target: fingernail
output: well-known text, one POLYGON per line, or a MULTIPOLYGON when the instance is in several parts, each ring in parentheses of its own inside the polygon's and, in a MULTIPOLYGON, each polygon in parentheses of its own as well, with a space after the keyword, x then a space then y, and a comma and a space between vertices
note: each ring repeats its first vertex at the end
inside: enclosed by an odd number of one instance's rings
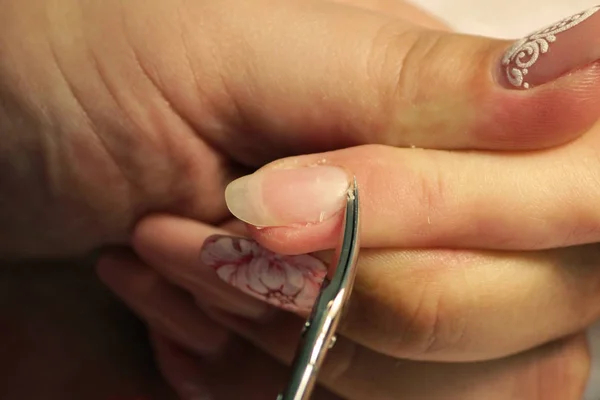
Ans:
POLYGON ((320 222, 332 216, 342 209, 349 186, 349 175, 342 169, 336 166, 322 166, 306 167, 290 169, 271 169, 259 171, 253 174, 238 179, 230 184, 226 190, 226 199, 229 209, 235 217, 243 221, 256 226, 287 226, 300 223, 313 223, 320 222))
POLYGON ((311 309, 319 293, 321 285, 327 274, 327 267, 322 261, 311 255, 297 255, 293 256, 279 255, 264 248, 254 241, 249 239, 226 236, 212 236, 205 241, 201 254, 202 262, 214 269, 221 279, 232 286, 254 297, 267 302, 279 308, 290 311, 304 313, 311 309))
POLYGON ((501 63, 500 83, 507 88, 518 89, 528 89, 551 82, 564 75, 586 66, 600 58, 600 14, 596 14, 600 6, 596 6, 567 18, 547 27, 537 31, 514 43, 503 56, 501 63))

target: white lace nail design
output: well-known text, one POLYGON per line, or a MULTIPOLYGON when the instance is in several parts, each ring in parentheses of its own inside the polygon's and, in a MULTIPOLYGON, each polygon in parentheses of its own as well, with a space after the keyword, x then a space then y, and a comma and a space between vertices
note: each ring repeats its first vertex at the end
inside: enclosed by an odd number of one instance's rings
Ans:
POLYGON ((537 62, 541 55, 548 52, 551 43, 555 42, 557 39, 556 35, 572 28, 584 21, 600 10, 600 6, 596 6, 592 8, 574 15, 533 33, 514 43, 511 47, 505 54, 502 61, 508 80, 513 86, 525 89, 530 88, 530 84, 526 82, 525 77, 528 73, 530 68, 537 62))

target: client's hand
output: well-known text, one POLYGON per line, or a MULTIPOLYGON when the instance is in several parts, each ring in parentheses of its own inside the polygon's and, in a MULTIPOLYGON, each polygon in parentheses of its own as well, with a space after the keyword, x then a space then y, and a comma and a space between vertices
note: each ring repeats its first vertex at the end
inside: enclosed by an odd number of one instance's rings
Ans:
MULTIPOLYGON (((521 254, 508 252, 363 250, 355 290, 341 332, 320 376, 322 385, 337 396, 322 393, 314 399, 380 400, 385 399, 520 399, 579 400, 587 379, 589 366, 588 351, 583 335, 578 334, 598 313, 598 248, 591 247, 521 254)), ((313 287, 326 271, 316 259, 275 257, 246 240, 208 245, 209 259, 220 257, 228 263, 215 272, 215 263, 199 261, 199 244, 213 233, 227 233, 193 222, 167 217, 151 217, 140 226, 137 239, 140 255, 150 262, 150 268, 133 257, 106 257, 99 268, 102 279, 160 335, 169 338, 156 342, 157 360, 165 376, 184 400, 205 396, 216 400, 245 399, 273 399, 288 377, 288 369, 307 310, 295 308, 299 316, 277 311, 229 286, 219 279, 219 275, 256 296, 269 295, 268 302, 288 309, 309 303, 315 293, 313 287)))
MULTIPOLYGON (((361 189, 363 230, 361 255, 355 290, 339 339, 322 376, 322 385, 345 399, 507 399, 580 399, 589 369, 588 349, 581 332, 600 315, 600 246, 598 199, 600 195, 600 126, 567 146, 549 151, 518 155, 512 154, 438 151, 369 146, 281 160, 231 184, 227 192, 228 203, 235 216, 259 227, 246 232, 257 241, 219 237, 232 227, 219 230, 193 221, 167 216, 149 217, 137 227, 134 242, 138 254, 151 268, 132 258, 108 257, 99 265, 103 280, 157 330, 200 356, 193 374, 205 378, 199 382, 218 399, 236 398, 235 391, 263 385, 262 399, 274 393, 284 373, 272 364, 289 362, 306 312, 316 295, 316 287, 328 270, 319 259, 327 260, 328 252, 317 252, 318 258, 301 254, 332 248, 338 238, 343 204, 349 180, 346 170, 355 173, 361 189), (234 356, 239 344, 230 331, 267 353, 249 349, 245 358, 234 356), (298 315, 274 314, 241 292, 298 315), (238 384, 224 385, 228 376, 240 376, 238 384), (273 359, 260 371, 256 367, 269 357, 273 359), (263 376, 241 379, 250 371, 263 376), (403 250, 407 248, 435 248, 439 250, 403 250)), ((169 347, 159 347, 162 361, 171 364, 169 347)), ((182 390, 178 376, 165 367, 170 380, 182 390)))
MULTIPOLYGON (((600 212, 596 206, 600 190, 600 129, 594 128, 582 138, 555 150, 518 154, 400 149, 381 146, 367 146, 279 161, 231 185, 226 194, 232 214, 256 227, 248 231, 255 241, 210 236, 227 232, 190 220, 166 216, 148 218, 137 227, 133 243, 142 261, 132 257, 107 256, 98 268, 104 280, 160 333, 154 339, 165 373, 184 398, 203 395, 219 399, 274 397, 286 373, 277 363, 289 363, 299 331, 326 268, 327 253, 293 256, 332 248, 338 234, 341 209, 349 180, 348 171, 357 176, 362 195, 363 245, 355 291, 340 337, 322 374, 322 398, 367 399, 580 399, 589 369, 588 349, 580 332, 599 315, 600 252, 596 245, 562 248, 599 241, 600 212), (199 358, 190 358, 168 342, 175 341, 199 358), (300 315, 273 312, 266 303, 300 315), (440 248, 407 252, 406 248, 440 248), (242 291, 264 302, 252 301, 242 291)), ((542 83, 523 62, 526 52, 507 59, 508 84, 522 87, 542 83)), ((568 80, 595 71, 595 65, 561 79, 568 80)), ((589 16, 585 13, 555 29, 562 30, 589 16)), ((531 91, 536 96, 557 88, 554 84, 531 91)), ((521 93, 512 100, 522 101, 521 93)))
POLYGON ((453 149, 532 149, 565 143, 587 129, 600 116, 599 67, 589 64, 599 56, 595 45, 599 31, 596 14, 571 30, 555 34, 585 19, 586 13, 542 36, 525 40, 504 56, 508 42, 432 30, 443 26, 412 7, 393 1, 349 0, 345 2, 294 0, 152 1, 0 0, 0 202, 0 256, 69 255, 105 244, 128 242, 130 230, 140 216, 152 211, 163 211, 215 224, 229 217, 221 194, 227 184, 242 171, 251 170, 279 157, 371 143, 453 149))

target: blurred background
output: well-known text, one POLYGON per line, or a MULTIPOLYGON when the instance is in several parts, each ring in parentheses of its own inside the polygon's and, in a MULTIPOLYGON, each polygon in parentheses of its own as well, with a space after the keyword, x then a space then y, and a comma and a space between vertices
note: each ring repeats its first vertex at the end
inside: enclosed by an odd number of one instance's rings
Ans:
POLYGON ((519 37, 550 24, 570 15, 598 4, 596 0, 408 0, 417 4, 449 22, 458 30, 463 32, 505 38, 519 37))

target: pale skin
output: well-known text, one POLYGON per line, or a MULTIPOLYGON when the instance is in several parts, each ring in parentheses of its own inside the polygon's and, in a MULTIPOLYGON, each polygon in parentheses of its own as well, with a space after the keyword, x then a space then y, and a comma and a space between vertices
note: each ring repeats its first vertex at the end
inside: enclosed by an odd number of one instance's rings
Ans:
POLYGON ((36 0, 21 2, 1 1, 0 27, 2 97, 0 127, 5 139, 0 146, 4 168, 0 168, 2 191, 10 194, 0 211, 0 253, 4 256, 68 256, 111 243, 127 243, 134 223, 150 211, 164 211, 210 223, 221 223, 229 216, 221 194, 231 179, 281 157, 371 143, 449 149, 527 149, 548 147, 574 139, 596 122, 600 101, 594 87, 598 72, 591 67, 533 91, 505 90, 496 82, 500 61, 510 42, 452 34, 441 23, 399 1, 358 1, 354 6, 326 1, 242 2, 181 1, 178 5, 162 0, 138 2, 84 2, 76 0, 36 0))
MULTIPOLYGON (((272 383, 248 378, 256 396, 274 391, 284 372, 274 360, 289 361, 298 319, 289 316, 290 335, 281 334, 281 347, 267 346, 272 325, 286 333, 287 321, 254 328, 239 325, 226 314, 214 312, 205 317, 193 303, 165 303, 164 314, 186 317, 174 325, 161 326, 161 316, 147 314, 158 287, 167 292, 161 299, 186 299, 180 287, 194 294, 201 305, 226 297, 229 312, 238 312, 243 301, 246 314, 265 309, 244 297, 192 284, 181 275, 196 265, 200 243, 212 233, 224 233, 201 223, 218 224, 230 218, 222 198, 225 185, 238 175, 279 157, 371 143, 449 149, 533 149, 565 143, 589 129, 597 118, 596 69, 588 68, 528 94, 499 90, 489 73, 509 43, 447 34, 441 24, 399 2, 345 4, 325 2, 181 2, 105 2, 41 1, 0 3, 2 97, 0 127, 5 138, 0 149, 6 168, 0 169, 2 191, 12 195, 2 199, 0 253, 8 257, 74 255, 105 244, 130 243, 131 230, 141 216, 157 209, 194 220, 155 218, 141 222, 133 238, 138 252, 154 270, 132 259, 105 261, 104 279, 161 333, 154 336, 159 361, 168 380, 181 393, 190 381, 210 373, 225 377, 261 362, 265 369, 257 377, 272 376, 272 383), (225 372, 214 368, 202 371, 207 352, 243 349, 247 342, 235 343, 237 334, 258 346, 248 347, 244 363, 219 363, 225 372), (192 349, 198 360, 176 357, 161 335, 192 349), (447 54, 464 61, 469 68, 448 68, 447 54), (177 242, 156 235, 170 229, 177 242), (576 108, 556 107, 562 101, 579 104, 576 108), (531 111, 539 108, 555 110, 544 116, 531 111), (147 294, 142 302, 136 288, 147 294)), ((499 392, 538 393, 540 380, 558 384, 548 392, 561 400, 581 393, 588 365, 585 343, 576 336, 596 314, 594 291, 581 289, 583 284, 593 286, 594 279, 567 280, 573 287, 554 286, 557 292, 543 294, 561 306, 540 323, 558 328, 533 337, 530 332, 512 331, 500 347, 490 345, 498 339, 484 325, 503 325, 505 314, 465 330, 465 343, 436 335, 440 351, 428 352, 432 317, 438 315, 435 304, 416 313, 406 339, 393 349, 385 346, 405 323, 402 306, 411 312, 420 299, 396 297, 397 286, 371 291, 371 285, 380 285, 381 269, 397 270, 398 258, 409 257, 407 265, 433 262, 430 253, 400 253, 396 245, 474 247, 503 250, 507 235, 516 232, 500 213, 493 235, 449 235, 457 228, 480 222, 481 215, 459 213, 466 209, 452 208, 462 218, 438 225, 425 237, 397 236, 365 227, 366 256, 381 260, 381 246, 390 247, 391 255, 360 278, 357 293, 364 296, 343 329, 349 340, 340 342, 340 358, 346 358, 345 347, 360 349, 352 370, 334 358, 322 382, 336 394, 320 394, 326 398, 351 398, 370 391, 384 398, 399 390, 388 379, 391 365, 416 373, 407 377, 402 393, 420 395, 436 378, 445 395, 479 398, 493 387, 499 392), (397 363, 397 356, 435 361, 485 360, 485 368, 469 363, 448 373, 446 364, 397 363), (378 365, 376 387, 364 379, 366 366, 378 365), (567 303, 584 315, 566 315, 567 303), (496 362, 489 360, 513 352, 519 354, 496 362), (544 341, 561 338, 556 344, 541 346, 544 341), (356 322, 366 315, 373 320, 356 322)), ((596 242, 593 229, 580 224, 583 215, 593 217, 594 187, 588 184, 583 194, 572 187, 559 187, 548 195, 548 213, 564 209, 554 229, 528 232, 520 250, 596 242)), ((407 166, 438 164, 463 170, 468 182, 475 182, 469 172, 491 167, 505 177, 504 164, 519 172, 536 166, 561 185, 570 182, 551 169, 572 153, 570 160, 592 159, 595 151, 594 131, 556 153, 556 164, 540 156, 509 164, 508 156, 422 154, 408 157, 407 166)), ((382 199, 382 204, 366 205, 367 221, 377 221, 377 210, 395 211, 384 201, 388 195, 367 175, 382 172, 368 163, 359 169, 352 165, 351 151, 382 156, 382 168, 399 171, 393 161, 408 155, 378 148, 359 148, 326 156, 332 161, 364 175, 358 178, 375 184, 365 189, 371 199, 382 199)), ((256 239, 272 250, 300 253, 330 247, 334 230, 292 232, 276 229, 268 236, 253 232, 256 239), (307 239, 319 237, 319 246, 307 239)), ((562 269, 542 268, 571 253, 560 251, 533 253, 532 268, 554 283, 562 269)), ((448 307, 460 316, 465 310, 452 295, 452 269, 449 276, 431 274, 449 294, 448 307)), ((595 182, 595 169, 574 165, 569 175, 595 182)), ((438 170, 432 169, 412 181, 426 189, 438 170)), ((477 253, 477 264, 495 263, 497 253, 477 253)), ((403 196, 409 216, 421 201, 420 197, 403 196)), ((489 209, 495 212, 512 196, 490 198, 489 209)), ((533 183, 523 199, 547 194, 533 183)), ((417 231, 422 221, 403 221, 407 233, 417 231)), ((491 297, 489 305, 508 312, 509 305, 491 297)), ((229 380, 209 389, 231 394, 229 380)), ((440 313, 440 323, 455 321, 455 315, 440 313)), ((533 306, 517 317, 530 322, 533 306)), ((583 268, 595 264, 593 247, 583 268)), ((513 254, 515 269, 524 256, 513 254)), ((474 289, 490 294, 487 286, 474 289)))
MULTIPOLYGON (((533 250, 597 242, 597 229, 578 230, 582 220, 568 220, 564 201, 571 201, 588 226, 594 226, 599 217, 595 206, 577 193, 594 191, 598 188, 568 179, 556 181, 556 176, 597 176, 592 164, 580 160, 596 159, 598 128, 594 128, 579 140, 550 152, 522 155, 464 155, 369 146, 284 160, 263 169, 304 165, 311 166, 323 159, 354 172, 368 201, 362 206, 366 225, 362 233, 364 244, 355 297, 342 330, 344 335, 331 356, 320 381, 330 392, 319 393, 317 398, 364 399, 475 399, 484 398, 553 399, 581 399, 589 367, 588 348, 580 331, 600 315, 597 298, 599 254, 597 245, 537 251, 533 250), (394 250, 389 248, 398 247, 480 247, 486 251, 394 250), (514 174, 522 170, 545 171, 540 175, 518 177, 518 197, 508 198, 515 185, 514 174), (495 177, 481 192, 481 170, 495 177), (412 201, 397 203, 407 192, 415 196, 412 201), (458 204, 466 206, 463 212, 454 212, 458 204), (472 216, 478 215, 479 225, 472 225, 472 216), (522 224, 527 220, 540 221, 535 224, 522 224), (531 250, 524 254, 513 250, 531 250)), ((238 348, 240 337, 261 348, 268 356, 284 364, 289 364, 303 319, 284 314, 264 319, 260 304, 249 310, 249 299, 220 286, 209 277, 211 264, 202 265, 197 254, 199 243, 221 231, 187 220, 158 215, 140 223, 134 242, 141 260, 111 258, 101 265, 101 274, 109 285, 144 316, 154 315, 140 297, 152 297, 153 288, 137 289, 136 279, 164 274, 161 293, 186 291, 195 299, 170 306, 195 309, 231 333, 221 333, 219 342, 199 331, 190 342, 174 339, 190 351, 186 362, 172 362, 181 351, 165 345, 172 338, 194 329, 194 324, 182 317, 177 328, 154 326, 161 333, 154 336, 167 377, 185 399, 181 377, 197 383, 196 391, 224 399, 252 391, 259 397, 273 396, 286 378, 273 382, 277 366, 259 389, 243 382, 237 388, 214 380, 215 374, 247 374, 258 364, 268 365, 264 355, 250 353, 243 362, 229 359, 230 348, 238 348), (206 294, 205 285, 212 286, 223 298, 206 294), (195 351, 200 343, 211 344, 203 351, 195 351)), ((237 234, 250 235, 266 247, 290 255, 330 248, 337 239, 337 216, 319 224, 242 230, 237 234)), ((262 204, 276 213, 289 198, 274 195, 262 204)))

